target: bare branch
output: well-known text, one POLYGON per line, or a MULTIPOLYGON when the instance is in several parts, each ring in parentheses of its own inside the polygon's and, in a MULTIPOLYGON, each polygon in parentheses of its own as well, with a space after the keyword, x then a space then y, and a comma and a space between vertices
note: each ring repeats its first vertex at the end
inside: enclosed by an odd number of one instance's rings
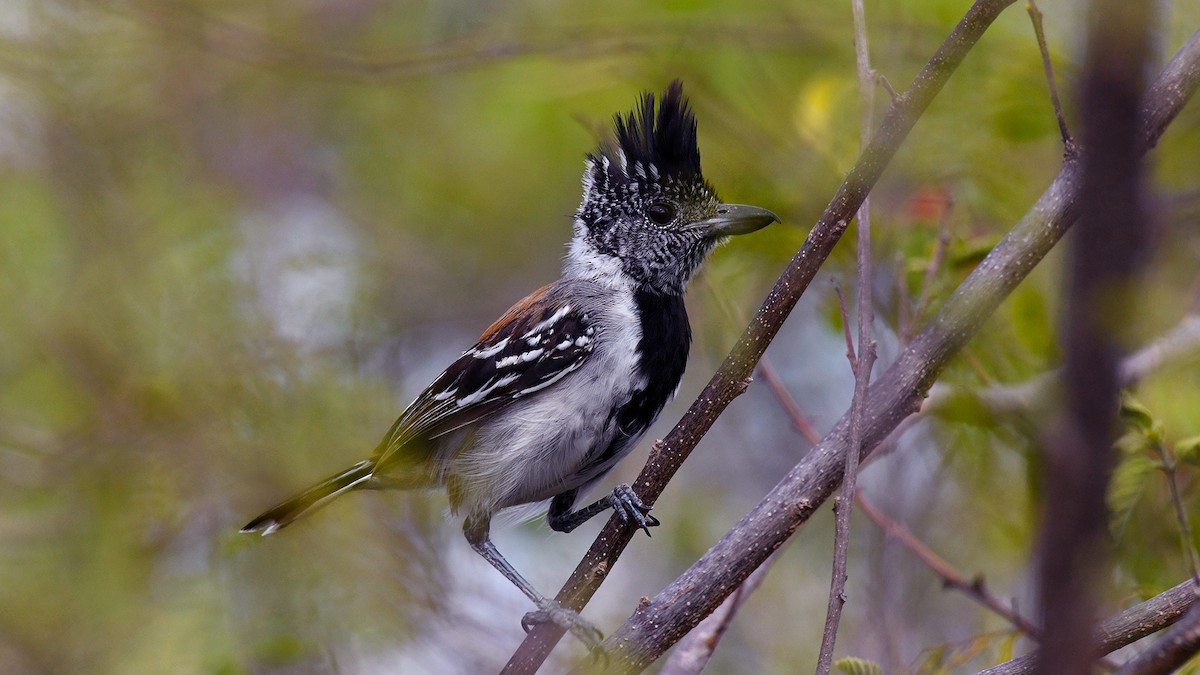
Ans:
POLYGON ((822 439, 813 426, 789 392, 777 371, 765 355, 759 363, 758 370, 763 380, 768 386, 784 408, 794 428, 807 440, 814 446, 822 439))
MULTIPOLYGON (((1092 639, 1095 655, 1104 655, 1126 646, 1177 622, 1192 608, 1197 605, 1193 582, 1189 579, 1154 597, 1133 606, 1100 622, 1094 631, 1092 639)), ((979 675, 1027 675, 1032 672, 1040 652, 1036 651, 982 671, 979 675)))
POLYGON ((874 74, 878 82, 887 92, 894 102, 898 95, 887 78, 882 73, 876 72, 874 74))
POLYGON ((842 322, 843 334, 847 350, 846 356, 851 366, 852 371, 857 372, 858 367, 857 358, 847 306, 841 286, 836 280, 832 280, 832 284, 839 303, 839 310, 842 322))
POLYGON ((1072 147, 1074 142, 1068 128, 1059 96, 1056 79, 1043 28, 1043 14, 1033 0, 1028 0, 1026 7, 1031 19, 1040 51, 1052 105, 1060 131, 1061 138, 1065 147, 1072 147))
POLYGON ((1195 605, 1160 639, 1152 646, 1127 663, 1118 671, 1118 675, 1166 675, 1174 672, 1200 650, 1200 605, 1195 605))
MULTIPOLYGON (((831 666, 842 610, 846 601, 845 588, 848 577, 849 543, 856 485, 863 440, 863 419, 866 396, 877 351, 871 330, 874 319, 872 292, 872 274, 870 230, 870 198, 866 196, 857 213, 857 260, 858 352, 849 359, 855 380, 850 419, 850 451, 846 453, 841 495, 835 502, 836 525, 830 592, 816 671, 817 675, 828 675, 831 666)), ((863 0, 851 0, 854 28, 857 71, 864 108, 862 127, 862 145, 867 147, 873 126, 874 84, 870 63, 863 0)))
POLYGON ((905 547, 941 578, 945 586, 961 592, 1005 619, 1024 634, 1035 639, 1039 638, 1039 632, 1035 626, 1012 607, 990 592, 981 575, 968 580, 950 564, 935 553, 903 525, 887 517, 870 502, 861 491, 857 491, 857 499, 864 512, 889 536, 905 547))

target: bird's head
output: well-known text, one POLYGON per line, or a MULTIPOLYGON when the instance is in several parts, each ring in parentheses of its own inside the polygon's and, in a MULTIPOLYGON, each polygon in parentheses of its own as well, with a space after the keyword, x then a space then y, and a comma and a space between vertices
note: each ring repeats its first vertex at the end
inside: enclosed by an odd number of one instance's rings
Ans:
POLYGON ((615 115, 615 137, 589 155, 583 178, 584 196, 575 216, 575 233, 566 264, 567 272, 605 282, 621 276, 650 291, 680 294, 707 254, 729 235, 749 233, 779 220, 775 214, 757 207, 722 203, 701 173, 695 118, 682 91, 682 85, 677 79, 669 85, 656 109, 654 95, 646 92, 636 108, 625 115, 615 115))

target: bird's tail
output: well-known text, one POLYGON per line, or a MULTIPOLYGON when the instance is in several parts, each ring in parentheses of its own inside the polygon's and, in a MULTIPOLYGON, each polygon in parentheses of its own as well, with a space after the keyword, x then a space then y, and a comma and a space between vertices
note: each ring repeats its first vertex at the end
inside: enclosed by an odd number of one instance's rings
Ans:
POLYGON ((336 497, 361 485, 371 478, 376 465, 375 460, 364 460, 351 468, 330 477, 261 514, 243 527, 241 533, 258 532, 265 536, 272 533, 288 525, 298 518, 323 506, 336 497))

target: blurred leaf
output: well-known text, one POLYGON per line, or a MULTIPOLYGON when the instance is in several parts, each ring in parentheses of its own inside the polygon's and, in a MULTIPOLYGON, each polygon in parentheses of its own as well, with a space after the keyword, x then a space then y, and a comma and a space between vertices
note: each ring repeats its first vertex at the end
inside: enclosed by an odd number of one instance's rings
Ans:
POLYGON ((1145 433, 1150 431, 1154 425, 1155 421, 1149 410, 1132 396, 1127 391, 1121 395, 1120 416, 1125 423, 1145 433))
POLYGON ((1174 450, 1177 460, 1184 463, 1195 464, 1200 461, 1200 435, 1196 435, 1177 440, 1174 444, 1174 450))
POLYGON ((1139 454, 1151 448, 1152 446, 1147 436, 1139 431, 1128 431, 1120 437, 1114 442, 1114 447, 1123 455, 1134 455, 1139 454))
POLYGON ((1015 658, 1015 649, 1017 641, 1023 634, 1015 630, 1008 633, 1006 637, 1000 641, 1000 648, 998 653, 997 662, 1006 662, 1015 658))
POLYGON ((834 665, 847 675, 883 675, 883 669, 879 664, 873 661, 856 657, 845 657, 835 661, 834 665))
POLYGON ((1149 478, 1158 472, 1160 464, 1144 454, 1132 454, 1125 457, 1119 462, 1113 473, 1109 487, 1107 500, 1111 514, 1110 528, 1115 539, 1120 539, 1123 534, 1130 515, 1140 499, 1149 478))
POLYGON ((972 268, 982 261, 998 242, 999 238, 991 237, 976 237, 970 239, 958 241, 950 250, 948 258, 950 267, 955 269, 972 268))

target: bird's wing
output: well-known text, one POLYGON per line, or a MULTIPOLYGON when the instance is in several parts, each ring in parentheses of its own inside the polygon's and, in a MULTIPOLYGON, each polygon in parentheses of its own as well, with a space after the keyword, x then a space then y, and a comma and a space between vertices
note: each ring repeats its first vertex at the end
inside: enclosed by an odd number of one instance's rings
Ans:
POLYGON ((521 398, 549 387, 580 367, 593 351, 595 329, 587 315, 555 292, 552 285, 538 290, 515 305, 483 333, 478 342, 463 354, 434 380, 396 421, 383 440, 377 452, 378 465, 383 465, 407 444, 416 439, 432 439, 468 425, 494 413, 521 398))

